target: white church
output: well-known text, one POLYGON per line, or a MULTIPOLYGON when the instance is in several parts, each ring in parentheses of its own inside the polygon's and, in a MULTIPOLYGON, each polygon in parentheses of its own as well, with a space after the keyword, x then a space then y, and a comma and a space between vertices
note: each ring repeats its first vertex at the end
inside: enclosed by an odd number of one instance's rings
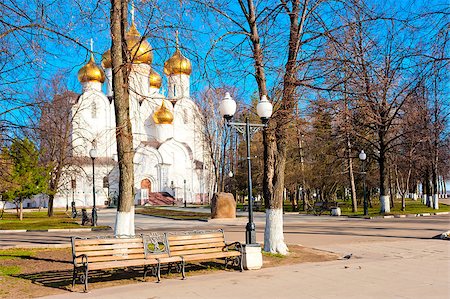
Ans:
MULTIPOLYGON (((126 36, 127 46, 133 58, 129 79, 130 101, 130 116, 133 130, 135 204, 156 204, 164 198, 189 203, 207 203, 211 191, 210 162, 202 131, 203 125, 203 117, 197 105, 190 97, 190 76, 192 72, 191 62, 180 51, 177 38, 175 52, 164 64, 164 71, 167 81, 167 96, 162 90, 162 76, 152 67, 153 53, 149 42, 141 37, 133 20, 126 36)), ((114 202, 118 195, 118 182, 119 174, 115 133, 116 129, 112 85, 111 55, 109 50, 102 55, 101 67, 96 64, 93 56, 78 72, 78 79, 82 86, 82 93, 72 105, 72 142, 73 171, 65 177, 65 185, 55 197, 54 207, 64 207, 74 201, 77 208, 93 206, 93 172, 94 174, 96 206, 102 206, 114 202), (89 151, 96 148, 97 156, 94 161, 94 170, 89 151)), ((35 202, 32 206, 45 204, 35 202)))

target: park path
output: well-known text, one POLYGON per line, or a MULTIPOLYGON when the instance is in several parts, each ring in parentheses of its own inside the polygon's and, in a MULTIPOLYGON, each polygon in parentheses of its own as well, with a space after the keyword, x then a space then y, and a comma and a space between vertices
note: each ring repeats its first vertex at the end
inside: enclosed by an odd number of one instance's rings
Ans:
POLYGON ((48 299, 85 298, 167 299, 186 298, 253 298, 257 299, 270 298, 356 298, 360 299, 377 298, 445 299, 450 297, 448 265, 450 261, 449 242, 440 240, 409 239, 404 240, 369 242, 354 244, 342 244, 324 247, 321 249, 354 253, 350 259, 328 262, 299 264, 263 269, 255 271, 230 272, 190 277, 184 281, 177 279, 167 279, 159 284, 153 282, 136 284, 93 290, 89 293, 65 293, 60 295, 44 297, 48 299))
MULTIPOLYGON (((343 256, 351 253, 352 257, 348 260, 319 263, 309 263, 263 269, 255 271, 229 272, 189 277, 185 282, 179 279, 166 279, 160 284, 149 282, 92 290, 89 294, 77 293, 66 293, 45 298, 127 298, 163 299, 188 298, 320 298, 405 298, 418 299, 427 298, 445 299, 450 298, 450 242, 431 238, 450 228, 450 215, 444 215, 414 218, 388 219, 375 219, 369 220, 329 217, 302 216, 297 214, 286 214, 284 218, 285 239, 288 244, 298 244, 338 253, 343 256)), ((137 215, 136 222, 137 231, 155 230, 204 229, 222 226, 225 230, 227 239, 243 241, 246 219, 227 221, 200 222, 196 221, 177 221, 137 215)), ((263 241, 264 215, 256 212, 255 219, 257 227, 257 241, 263 241)), ((101 211, 101 219, 105 224, 112 221, 114 214, 109 211, 101 211)), ((58 234, 53 237, 65 238, 58 234)))

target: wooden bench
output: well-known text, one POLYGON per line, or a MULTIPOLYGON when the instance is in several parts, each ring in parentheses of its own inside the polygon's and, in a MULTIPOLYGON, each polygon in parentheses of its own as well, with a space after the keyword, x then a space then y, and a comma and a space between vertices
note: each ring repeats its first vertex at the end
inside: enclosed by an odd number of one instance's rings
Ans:
POLYGON ((315 202, 314 205, 313 209, 313 213, 316 215, 320 215, 324 212, 331 212, 331 209, 339 207, 337 202, 315 202))
POLYGON ((88 275, 90 270, 103 270, 115 268, 140 267, 144 267, 144 280, 149 270, 156 276, 159 283, 160 279, 160 271, 161 263, 167 263, 181 259, 177 258, 170 258, 168 253, 167 240, 165 234, 158 234, 156 233, 151 235, 121 238, 111 237, 82 238, 76 237, 71 237, 73 264, 74 267, 73 272, 72 289, 74 287, 79 272, 80 274, 80 280, 84 285, 84 291, 86 292, 88 288, 88 275))
POLYGON ((224 234, 222 229, 218 230, 202 231, 191 231, 167 233, 167 239, 170 257, 175 258, 180 258, 182 268, 181 270, 183 279, 185 279, 185 264, 188 262, 213 260, 218 259, 225 259, 225 269, 229 263, 233 266, 239 266, 241 271, 243 271, 243 266, 242 262, 243 256, 242 246, 238 241, 230 244, 225 244, 224 234))

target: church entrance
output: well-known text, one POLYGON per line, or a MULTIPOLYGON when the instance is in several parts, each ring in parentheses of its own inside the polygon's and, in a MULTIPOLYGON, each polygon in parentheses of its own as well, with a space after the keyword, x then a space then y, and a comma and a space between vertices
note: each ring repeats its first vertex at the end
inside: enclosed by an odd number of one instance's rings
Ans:
POLYGON ((149 179, 145 179, 141 181, 141 205, 144 205, 149 199, 149 194, 151 191, 151 182, 149 179))

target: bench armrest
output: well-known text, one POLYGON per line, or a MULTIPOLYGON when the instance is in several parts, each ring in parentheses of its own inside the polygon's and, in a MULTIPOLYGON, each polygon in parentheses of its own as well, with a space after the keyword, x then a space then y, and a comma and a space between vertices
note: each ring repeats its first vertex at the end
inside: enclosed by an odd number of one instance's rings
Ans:
POLYGON ((82 255, 74 256, 73 260, 74 264, 74 266, 78 266, 76 260, 76 259, 81 257, 82 259, 81 263, 84 267, 85 266, 88 264, 88 256, 85 254, 80 254, 82 255))
POLYGON ((232 242, 234 243, 226 244, 225 245, 222 250, 224 251, 228 251, 228 249, 234 249, 239 251, 242 252, 242 244, 239 242, 232 242))

